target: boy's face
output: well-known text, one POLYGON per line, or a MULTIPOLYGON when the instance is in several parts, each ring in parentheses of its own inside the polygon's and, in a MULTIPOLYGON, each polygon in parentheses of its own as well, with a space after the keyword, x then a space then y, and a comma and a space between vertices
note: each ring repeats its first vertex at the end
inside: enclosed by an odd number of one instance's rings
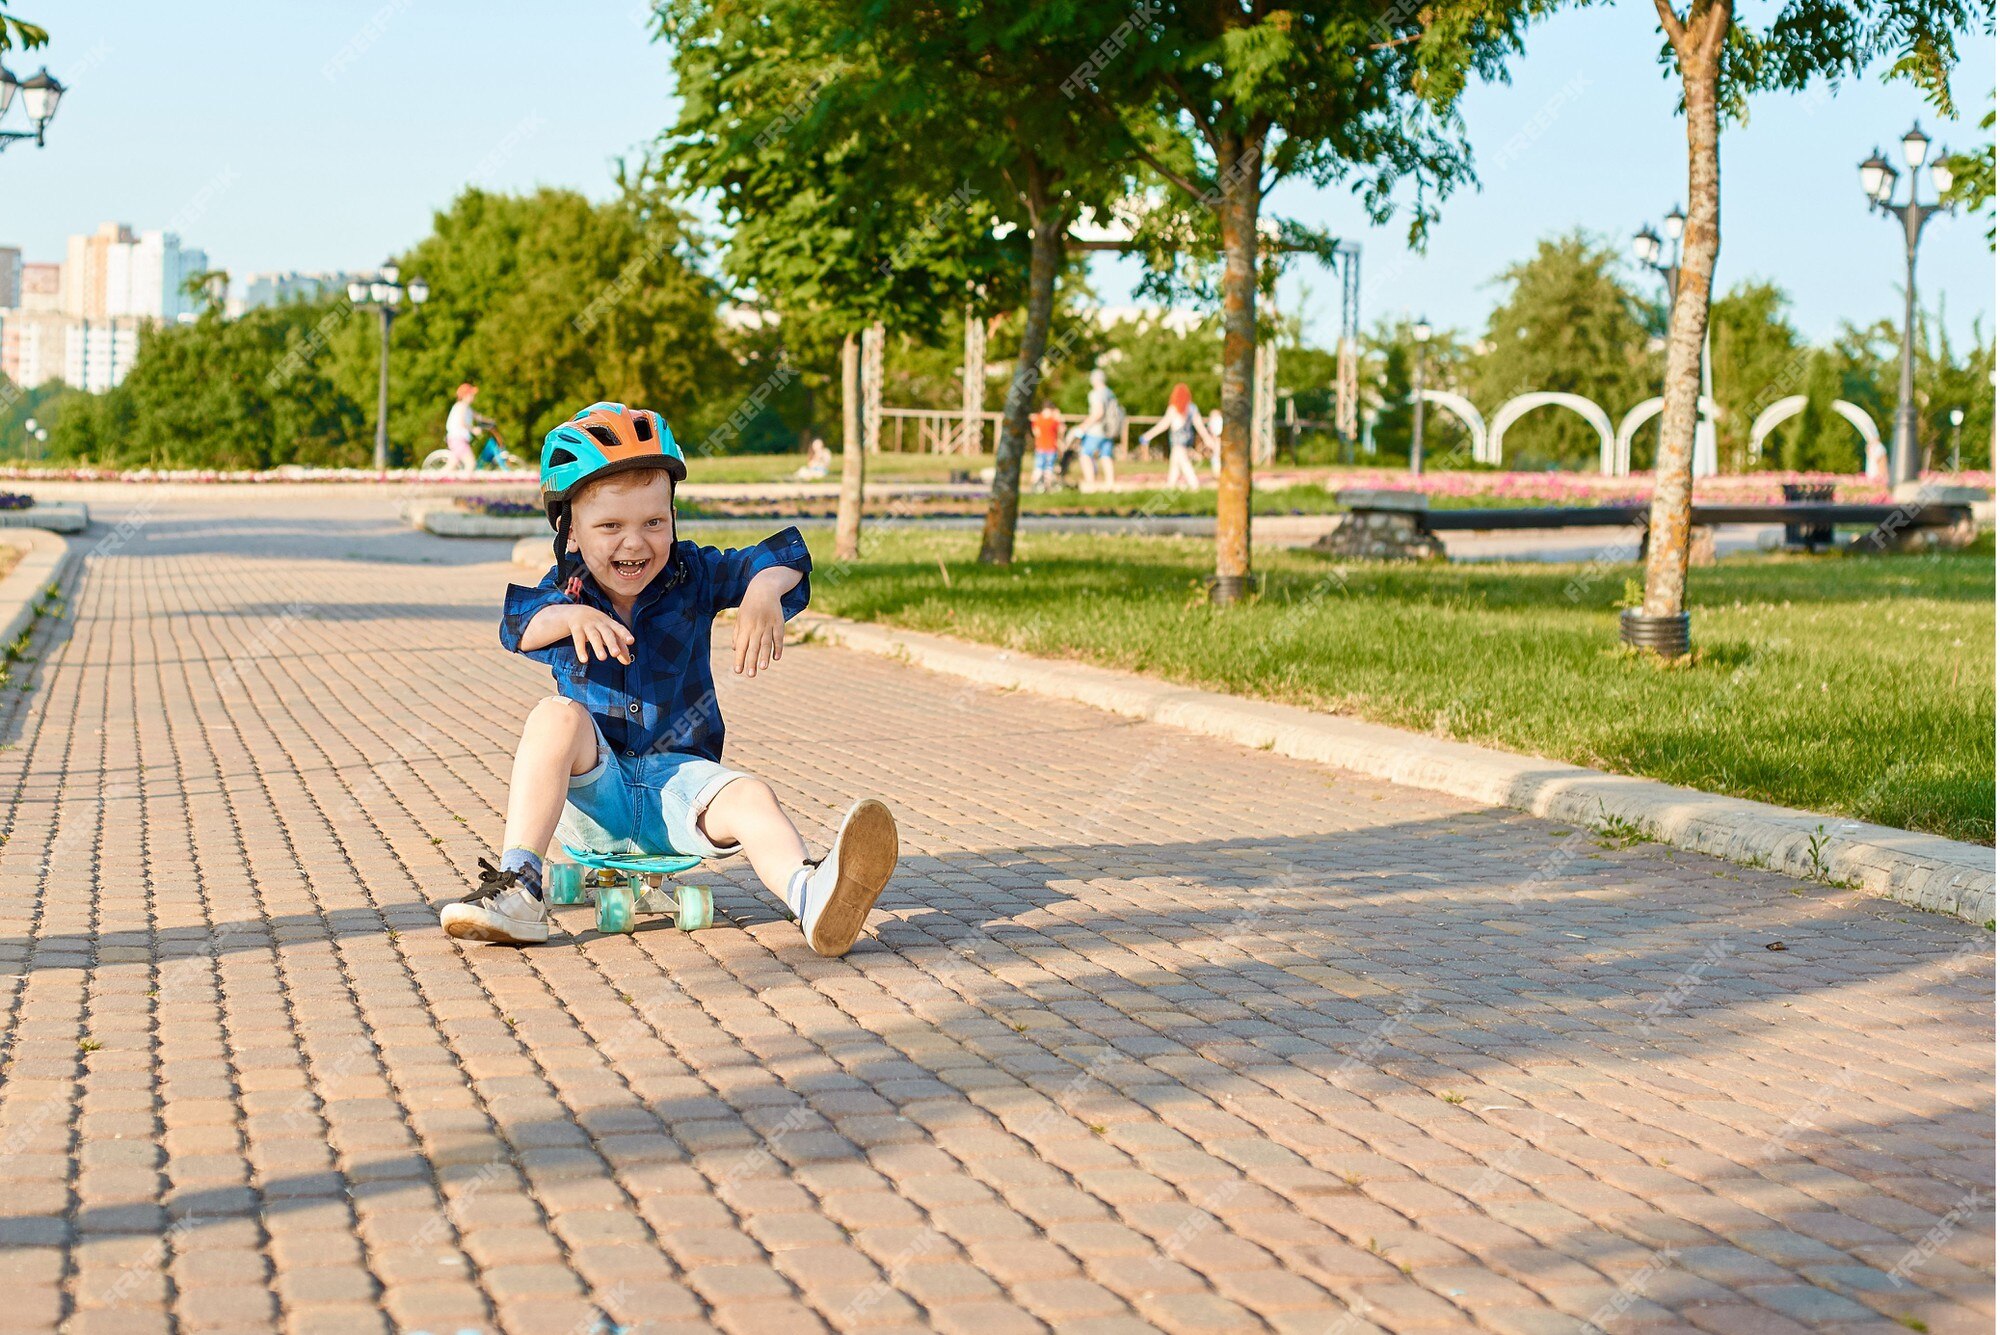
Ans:
POLYGON ((675 539, 671 479, 663 469, 649 469, 642 472, 619 474, 587 487, 573 501, 570 546, 578 552, 601 590, 613 598, 632 598, 668 565, 675 539))

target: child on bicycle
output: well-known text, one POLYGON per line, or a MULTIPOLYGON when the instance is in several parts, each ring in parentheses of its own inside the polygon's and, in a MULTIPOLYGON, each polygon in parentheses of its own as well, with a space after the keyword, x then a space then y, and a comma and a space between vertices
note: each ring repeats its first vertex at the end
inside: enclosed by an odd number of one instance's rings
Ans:
POLYGON ((851 947, 896 865, 899 851, 895 819, 881 802, 866 797, 851 805, 825 857, 813 859, 767 782, 721 764, 723 730, 710 664, 710 626, 720 611, 739 608, 733 639, 734 671, 752 678, 781 659, 785 621, 807 606, 810 557, 796 527, 748 548, 727 551, 677 540, 672 496, 687 472, 684 456, 659 414, 597 402, 545 437, 541 467, 543 502, 555 532, 556 565, 534 588, 508 587, 500 632, 502 645, 551 667, 557 691, 529 711, 512 770, 500 866, 482 860, 479 888, 442 910, 442 926, 455 938, 523 944, 549 939, 542 864, 552 835, 595 851, 727 857, 741 851, 765 886, 791 909, 816 953, 838 957, 851 947))

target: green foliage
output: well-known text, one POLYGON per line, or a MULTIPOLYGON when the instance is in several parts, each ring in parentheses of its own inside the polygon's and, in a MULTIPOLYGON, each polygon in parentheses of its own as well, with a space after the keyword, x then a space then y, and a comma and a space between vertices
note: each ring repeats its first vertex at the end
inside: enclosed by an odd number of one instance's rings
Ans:
POLYGON ((1979 124, 1983 132, 1981 146, 1969 153, 1957 153, 1946 156, 1944 162, 1953 174, 1953 182, 1948 201, 1959 205, 1971 213, 1986 212, 1988 249, 1994 249, 1996 236, 1994 210, 1995 183, 1995 112, 1991 106, 1979 124))
MULTIPOLYGON (((443 421, 459 382, 480 384, 479 410, 499 423, 504 439, 528 445, 583 405, 600 398, 642 404, 661 412, 683 441, 699 440, 734 408, 734 397, 768 372, 758 361, 740 367, 724 347, 716 310, 721 293, 699 270, 701 254, 683 216, 643 189, 628 188, 622 199, 595 205, 575 191, 547 189, 516 197, 469 189, 435 218, 431 235, 400 258, 404 273, 426 277, 433 295, 393 323, 391 437, 404 458, 417 458, 442 443, 443 421)), ((334 346, 335 378, 348 396, 372 405, 378 372, 379 322, 370 314, 345 325, 334 346)))
MULTIPOLYGON (((1768 281, 1746 280, 1712 303, 1710 331, 1711 366, 1715 401, 1725 410, 1717 425, 1718 455, 1724 471, 1741 471, 1748 466, 1749 432, 1758 414, 1778 399, 1800 392, 1811 356, 1787 315, 1788 302, 1782 290, 1768 281)), ((1656 436, 1658 427, 1653 424, 1644 434, 1656 436)), ((1622 409, 1607 404, 1615 419, 1622 409)))
POLYGON ((32 49, 45 45, 48 40, 48 32, 37 25, 5 12, 9 0, 0 0, 0 51, 5 51, 18 46, 22 49, 32 49))
POLYGON ((365 423, 359 403, 333 385, 319 359, 287 355, 312 344, 319 331, 345 318, 336 305, 303 304, 257 309, 236 320, 225 320, 213 310, 195 323, 144 329, 133 367, 119 388, 102 395, 78 395, 66 401, 50 432, 49 457, 134 467, 179 468, 264 468, 285 463, 332 466, 365 464, 365 423))
MULTIPOLYGON (((1471 368, 1471 396, 1489 417, 1506 401, 1524 392, 1549 391, 1579 394, 1602 406, 1615 422, 1628 407, 1658 392, 1662 371, 1661 359, 1648 346, 1644 303, 1622 277, 1616 253, 1580 231, 1539 242, 1534 257, 1505 269, 1497 280, 1505 295, 1488 320, 1484 351, 1471 368)), ((1543 408, 1522 419, 1506 433, 1504 466, 1534 469, 1548 466, 1595 467, 1600 440, 1587 422, 1563 408, 1543 408)))
POLYGON ((1775 442, 1778 447, 1773 453, 1778 467, 1795 471, 1859 472, 1864 465, 1864 445, 1857 429, 1833 410, 1835 400, 1849 398, 1850 391, 1867 395, 1857 382, 1847 354, 1837 349, 1820 349, 1810 354, 1803 383, 1795 392, 1804 394, 1808 402, 1803 412, 1778 429, 1769 445, 1775 442))

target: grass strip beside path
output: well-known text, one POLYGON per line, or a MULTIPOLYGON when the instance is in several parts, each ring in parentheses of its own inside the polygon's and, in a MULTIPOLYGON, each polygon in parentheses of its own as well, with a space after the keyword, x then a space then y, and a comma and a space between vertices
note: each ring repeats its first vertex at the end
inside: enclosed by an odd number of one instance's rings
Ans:
MULTIPOLYGON (((1012 568, 979 567, 965 533, 879 530, 865 538, 865 559, 844 569, 833 566, 829 534, 814 534, 813 606, 834 614, 947 634, 1050 657, 1070 658, 1710 791, 1990 844, 1995 834, 1994 554, 1990 535, 1967 553, 1918 557, 1743 555, 1689 574, 1697 653, 1690 665, 1664 666, 1616 647, 1616 614, 1637 565, 1337 565, 1308 551, 1273 552, 1261 558, 1266 587, 1254 604, 1221 611, 1206 604, 1201 579, 1212 567, 1212 544, 1197 539, 1022 534, 1012 568)), ((741 542, 762 534, 701 524, 688 533, 701 542, 741 542)))

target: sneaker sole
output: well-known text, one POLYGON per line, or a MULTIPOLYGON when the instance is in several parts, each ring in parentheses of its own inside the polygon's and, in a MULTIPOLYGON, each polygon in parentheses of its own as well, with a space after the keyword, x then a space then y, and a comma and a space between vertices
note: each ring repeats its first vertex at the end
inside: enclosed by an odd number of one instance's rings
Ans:
POLYGON ((899 858, 899 838, 894 816, 881 801, 865 798, 854 805, 844 819, 838 837, 839 875, 830 898, 819 914, 808 940, 812 950, 823 957, 840 957, 849 951, 860 933, 868 915, 893 874, 899 858))
POLYGON ((448 909, 442 924, 447 935, 455 939, 510 944, 544 944, 549 938, 547 926, 543 924, 539 935, 525 934, 478 918, 450 916, 448 909))

